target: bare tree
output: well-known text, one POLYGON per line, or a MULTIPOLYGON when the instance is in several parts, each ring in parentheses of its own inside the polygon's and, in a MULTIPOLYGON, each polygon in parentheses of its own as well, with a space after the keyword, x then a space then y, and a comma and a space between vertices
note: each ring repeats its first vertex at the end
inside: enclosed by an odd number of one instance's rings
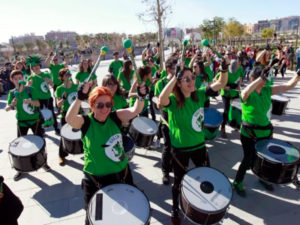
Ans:
POLYGON ((142 0, 143 3, 147 4, 147 9, 143 12, 139 14, 138 13, 139 20, 140 19, 145 22, 149 23, 150 22, 156 22, 158 29, 158 38, 160 45, 160 50, 161 48, 160 55, 160 64, 161 68, 163 68, 164 58, 164 41, 163 28, 163 24, 167 16, 171 14, 172 13, 171 8, 172 7, 168 4, 168 0, 142 0))

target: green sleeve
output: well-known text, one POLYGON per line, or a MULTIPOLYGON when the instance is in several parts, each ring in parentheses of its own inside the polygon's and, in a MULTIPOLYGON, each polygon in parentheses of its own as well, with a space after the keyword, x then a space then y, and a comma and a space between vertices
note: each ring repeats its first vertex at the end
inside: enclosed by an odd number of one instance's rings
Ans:
POLYGON ((154 92, 154 96, 159 96, 160 92, 159 94, 159 85, 160 81, 158 81, 155 85, 154 92))
POLYGON ((91 80, 96 80, 97 79, 97 75, 95 74, 93 74, 91 80))
POLYGON ((165 106, 165 108, 169 109, 167 110, 174 109, 177 105, 177 103, 176 98, 174 94, 171 94, 169 97, 170 102, 168 106, 165 106))
POLYGON ((122 80, 121 77, 123 72, 121 71, 120 71, 117 76, 117 79, 121 81, 122 80))
POLYGON ((76 76, 75 77, 76 80, 80 80, 80 72, 77 72, 76 76))
POLYGON ((7 104, 10 105, 12 102, 13 98, 12 94, 13 92, 14 91, 10 90, 8 96, 7 104))
POLYGON ((62 94, 61 93, 61 89, 62 88, 58 87, 55 92, 55 97, 57 98, 61 98, 62 94))
POLYGON ((33 78, 31 74, 30 76, 27 77, 27 82, 31 80, 33 78))
POLYGON ((30 87, 30 92, 32 96, 32 97, 33 102, 34 100, 38 100, 39 98, 39 96, 36 90, 36 88, 32 87, 30 87))
POLYGON ((145 67, 147 64, 147 62, 143 60, 142 63, 145 67))

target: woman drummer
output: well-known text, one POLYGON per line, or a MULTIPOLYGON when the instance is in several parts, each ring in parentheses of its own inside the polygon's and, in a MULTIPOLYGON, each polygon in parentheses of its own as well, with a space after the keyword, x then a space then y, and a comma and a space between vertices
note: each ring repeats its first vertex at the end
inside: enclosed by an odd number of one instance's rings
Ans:
MULTIPOLYGON (((144 84, 138 87, 138 97, 133 107, 117 110, 113 112, 111 110, 113 106, 113 97, 110 90, 105 87, 95 87, 88 96, 89 89, 93 83, 89 82, 81 86, 78 91, 77 98, 68 111, 66 117, 66 122, 76 129, 81 129, 84 152, 84 173, 85 177, 82 181, 82 186, 84 193, 85 205, 85 209, 88 209, 88 204, 91 198, 99 188, 116 183, 124 182, 129 184, 133 184, 132 178, 125 155, 122 140, 122 136, 119 127, 135 117, 142 111, 144 104, 144 99, 147 93, 144 84), (80 115, 79 113, 81 102, 88 98, 92 113, 86 116, 80 115)), ((86 218, 86 224, 89 224, 87 217, 86 218)))
MULTIPOLYGON (((58 86, 55 92, 56 99, 57 103, 57 105, 61 110, 61 126, 62 126, 67 123, 66 122, 65 118, 67 111, 68 110, 70 106, 76 98, 77 97, 77 93, 78 85, 73 83, 72 78, 71 79, 72 74, 70 72, 67 68, 64 68, 59 71, 59 79, 61 80, 62 84, 58 86)), ((59 165, 63 166, 64 164, 65 166, 65 158, 68 154, 64 151, 62 143, 62 139, 60 140, 59 153, 59 165)))
MULTIPOLYGON (((79 67, 79 71, 76 75, 75 77, 76 81, 77 84, 85 82, 85 81, 89 76, 92 69, 92 68, 89 64, 88 60, 86 59, 84 59, 80 62, 79 67)), ((97 76, 94 74, 93 73, 90 79, 93 83, 93 87, 96 86, 97 86, 97 76)))
POLYGON ((190 159, 194 162, 195 166, 209 166, 209 161, 207 151, 205 145, 205 141, 203 129, 204 111, 204 103, 207 96, 215 95, 218 90, 225 86, 228 77, 226 64, 225 61, 222 65, 222 70, 220 79, 213 83, 212 85, 198 89, 195 88, 195 83, 196 77, 190 68, 184 68, 175 75, 168 83, 159 96, 159 103, 167 109, 168 115, 169 130, 172 148, 174 179, 174 183, 172 189, 172 196, 173 202, 171 219, 173 224, 180 224, 179 211, 178 207, 179 203, 178 199, 180 190, 180 183, 188 167, 189 159, 190 159))
MULTIPOLYGON (((243 184, 244 177, 246 172, 250 167, 253 162, 256 150, 255 149, 255 145, 256 141, 272 137, 273 131, 273 127, 270 120, 271 102, 271 95, 279 94, 295 87, 300 78, 300 69, 297 73, 291 80, 284 84, 271 86, 266 84, 270 71, 270 67, 266 67, 265 69, 261 70, 258 69, 251 71, 250 78, 252 82, 241 92, 242 112, 241 141, 244 154, 243 158, 236 175, 233 185, 237 193, 245 198, 246 194, 243 184)), ((265 188, 271 191, 273 190, 273 186, 260 180, 265 188)))
POLYGON ((125 89, 127 97, 129 92, 129 91, 133 82, 133 78, 134 72, 132 62, 130 60, 126 60, 123 65, 122 71, 118 74, 117 79, 119 82, 122 88, 125 89))
POLYGON ((107 87, 111 91, 113 98, 114 106, 113 104, 112 111, 114 111, 120 109, 127 108, 128 106, 128 104, 125 97, 125 90, 121 88, 120 84, 116 78, 112 75, 109 74, 104 77, 102 81, 102 86, 107 87))

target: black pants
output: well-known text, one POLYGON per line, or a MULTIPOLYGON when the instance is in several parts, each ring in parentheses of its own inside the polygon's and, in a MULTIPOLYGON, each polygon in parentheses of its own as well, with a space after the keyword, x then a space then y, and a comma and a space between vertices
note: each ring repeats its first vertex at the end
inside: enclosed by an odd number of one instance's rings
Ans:
POLYGON ((228 121, 228 117, 230 105, 230 100, 231 98, 223 96, 222 97, 223 102, 224 106, 223 119, 222 126, 220 127, 224 128, 228 121))
POLYGON ((154 122, 156 119, 156 117, 154 109, 154 104, 152 100, 152 99, 154 96, 154 91, 150 91, 149 94, 149 103, 150 103, 149 105, 151 117, 154 122))
MULTIPOLYGON (((45 107, 45 108, 49 109, 52 113, 54 122, 53 127, 54 125, 54 129, 58 129, 58 127, 56 115, 54 112, 53 99, 52 97, 48 99, 39 100, 40 102, 40 107, 41 109, 45 107)), ((42 124, 44 122, 43 120, 42 124)))
MULTIPOLYGON (((60 158, 64 158, 69 155, 68 154, 65 150, 64 151, 62 140, 62 138, 60 138, 59 152, 59 156, 60 158)), ((61 125, 62 127, 65 123, 66 125, 66 121, 65 118, 66 112, 64 112, 62 114, 61 121, 61 125)))
POLYGON ((179 150, 175 150, 173 153, 173 157, 176 157, 176 159, 173 158, 174 181, 174 183, 172 187, 172 196, 173 204, 172 209, 174 210, 178 210, 179 204, 180 185, 183 177, 186 172, 187 171, 182 168, 182 166, 186 168, 187 168, 189 163, 189 159, 191 159, 195 165, 196 167, 205 166, 210 166, 208 153, 205 146, 204 148, 199 149, 189 152, 183 152, 179 150), (181 164, 180 166, 178 162, 177 163, 178 160, 181 164))
POLYGON ((3 197, 0 201, 0 221, 1 225, 18 225, 17 219, 21 214, 23 210, 23 205, 21 201, 10 189, 5 183, 2 184, 3 192, 3 197))
MULTIPOLYGON (((161 129, 162 135, 164 139, 164 147, 162 153, 162 171, 163 173, 167 173, 171 172, 171 164, 172 160, 171 149, 171 143, 169 134, 169 130, 168 126, 162 123, 161 125, 161 129)), ((168 121, 168 117, 166 112, 163 112, 162 115, 166 121, 168 121)))
POLYGON ((31 125, 29 124, 28 123, 26 127, 24 127, 19 125, 19 121, 17 124, 17 137, 23 136, 27 135, 29 129, 31 129, 31 130, 33 134, 38 136, 43 137, 43 127, 42 129, 40 120, 37 120, 35 124, 31 125))
POLYGON ((109 185, 117 183, 125 183, 130 185, 134 185, 131 171, 129 166, 128 164, 127 168, 119 173, 100 177, 98 176, 94 176, 92 177, 96 180, 94 181, 89 174, 85 173, 85 177, 82 180, 82 188, 84 192, 84 197, 86 213, 86 217, 85 224, 89 225, 88 216, 88 205, 91 199, 95 193, 99 190, 99 185, 101 189, 102 188, 109 185), (98 183, 96 185, 95 181, 98 183))

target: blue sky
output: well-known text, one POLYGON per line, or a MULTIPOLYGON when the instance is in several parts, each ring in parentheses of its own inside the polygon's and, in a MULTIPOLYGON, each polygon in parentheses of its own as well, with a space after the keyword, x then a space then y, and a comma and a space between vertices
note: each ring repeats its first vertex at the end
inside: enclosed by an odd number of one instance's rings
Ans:
MULTIPOLYGON (((155 31, 155 26, 152 24, 146 24, 138 20, 137 14, 145 9, 145 4, 140 0, 40 0, 0 0, 1 4, 0 21, 0 42, 7 42, 10 36, 16 36, 28 33, 34 33, 38 35, 43 35, 50 30, 75 31, 80 34, 96 33, 101 32, 113 32, 136 33, 151 31, 155 31)), ((196 27, 205 19, 209 19, 215 16, 220 16, 226 18, 234 17, 243 23, 252 23, 262 19, 270 19, 284 17, 292 15, 300 15, 300 0, 287 0, 283 1, 277 0, 253 0, 249 1, 231 0, 167 0, 171 3, 173 12, 169 17, 166 23, 168 27, 196 27)))

